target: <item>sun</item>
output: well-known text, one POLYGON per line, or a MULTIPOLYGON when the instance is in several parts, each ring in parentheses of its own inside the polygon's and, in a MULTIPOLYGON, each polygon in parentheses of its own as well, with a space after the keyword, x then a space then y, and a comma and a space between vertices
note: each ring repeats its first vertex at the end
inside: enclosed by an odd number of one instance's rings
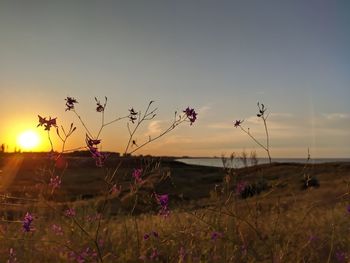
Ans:
POLYGON ((40 141, 38 133, 37 133, 33 131, 29 130, 22 133, 18 136, 18 143, 21 149, 24 150, 32 150, 36 148, 39 145, 40 141))

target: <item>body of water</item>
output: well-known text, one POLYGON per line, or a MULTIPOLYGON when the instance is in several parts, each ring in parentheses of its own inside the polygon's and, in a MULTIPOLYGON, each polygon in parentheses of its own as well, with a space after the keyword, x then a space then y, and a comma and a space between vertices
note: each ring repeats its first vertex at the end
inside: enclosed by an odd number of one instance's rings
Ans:
MULTIPOLYGON (((181 159, 176 159, 176 161, 182 162, 187 164, 196 165, 208 166, 215 167, 223 167, 223 163, 222 158, 179 158, 181 159)), ((350 162, 350 158, 318 158, 316 159, 311 159, 310 158, 309 163, 321 163, 342 162, 350 162)), ((275 162, 284 163, 306 163, 308 159, 304 158, 275 158, 271 161, 275 162)), ((232 166, 238 168, 244 167, 244 165, 242 161, 238 159, 234 159, 232 166)), ((269 162, 270 161, 266 158, 258 158, 258 164, 264 164, 269 162)), ((250 166, 252 165, 250 159, 247 159, 247 165, 250 166)), ((231 166, 229 158, 227 164, 231 166)))

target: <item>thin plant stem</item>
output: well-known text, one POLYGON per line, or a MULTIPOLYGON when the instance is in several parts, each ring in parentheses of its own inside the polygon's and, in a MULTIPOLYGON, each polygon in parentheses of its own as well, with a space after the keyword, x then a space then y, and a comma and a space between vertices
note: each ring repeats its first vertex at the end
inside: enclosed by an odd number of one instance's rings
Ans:
POLYGON ((93 138, 92 134, 91 133, 85 124, 81 117, 75 110, 76 109, 72 109, 72 110, 78 118, 81 123, 90 137, 93 138))

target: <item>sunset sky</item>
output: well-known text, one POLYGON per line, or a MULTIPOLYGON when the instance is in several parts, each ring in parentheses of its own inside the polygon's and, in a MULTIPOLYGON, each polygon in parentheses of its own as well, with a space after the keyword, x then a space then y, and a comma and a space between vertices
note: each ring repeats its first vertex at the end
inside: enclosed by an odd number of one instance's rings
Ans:
MULTIPOLYGON (((312 157, 350 157, 350 2, 325 0, 275 1, 248 0, 234 1, 168 1, 164 0, 130 1, 32 1, 0 0, 0 87, 1 107, 0 143, 7 143, 11 152, 18 143, 18 136, 31 129, 40 133, 40 145, 34 150, 49 150, 49 144, 42 127, 37 128, 38 115, 56 117, 58 124, 68 127, 72 121, 78 128, 67 145, 67 149, 85 145, 85 131, 73 113, 65 110, 65 97, 70 96, 79 100, 76 108, 90 129, 96 134, 100 124, 100 114, 95 111, 95 96, 101 99, 108 97, 106 121, 128 114, 128 109, 143 110, 150 100, 155 100, 159 115, 138 132, 137 143, 157 134, 171 122, 175 110, 181 111, 188 106, 195 108, 198 113, 198 121, 191 126, 187 123, 138 152, 144 154, 165 155, 218 156, 244 150, 257 150, 259 158, 265 155, 251 139, 233 126, 234 119, 245 119, 244 123, 258 139, 264 141, 264 127, 256 116, 258 100, 268 107, 272 157, 306 157, 308 146, 312 157)), ((129 137, 125 120, 105 128, 101 136, 103 150, 123 151, 129 137)), ((59 151, 60 145, 52 131, 55 147, 59 151)))

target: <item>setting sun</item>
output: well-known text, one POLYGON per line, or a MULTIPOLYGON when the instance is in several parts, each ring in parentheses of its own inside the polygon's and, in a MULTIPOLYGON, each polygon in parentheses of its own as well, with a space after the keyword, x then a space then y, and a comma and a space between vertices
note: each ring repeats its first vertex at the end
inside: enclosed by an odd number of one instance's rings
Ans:
POLYGON ((39 141, 39 136, 36 132, 32 131, 26 131, 22 133, 21 133, 18 138, 18 143, 22 150, 32 150, 36 148, 39 144, 40 140, 39 141))

